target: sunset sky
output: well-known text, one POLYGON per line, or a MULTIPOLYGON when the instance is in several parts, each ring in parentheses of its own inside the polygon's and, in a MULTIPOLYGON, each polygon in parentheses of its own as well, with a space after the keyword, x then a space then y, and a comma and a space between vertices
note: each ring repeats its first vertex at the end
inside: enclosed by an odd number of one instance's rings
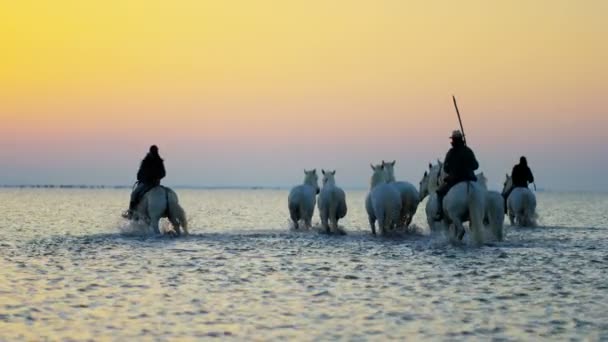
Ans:
POLYGON ((231 0, 178 0, 34 1, 1 1, 0 6, 0 184, 132 184, 140 161, 151 144, 158 144, 168 172, 164 184, 287 186, 301 182, 304 168, 337 169, 336 182, 346 187, 367 187, 371 162, 397 159, 397 177, 417 184, 429 161, 445 156, 451 131, 459 127, 450 96, 457 95, 469 143, 495 189, 522 153, 527 156, 541 188, 560 190, 608 190, 608 0, 533 0, 495 1, 317 0, 299 1, 231 0))

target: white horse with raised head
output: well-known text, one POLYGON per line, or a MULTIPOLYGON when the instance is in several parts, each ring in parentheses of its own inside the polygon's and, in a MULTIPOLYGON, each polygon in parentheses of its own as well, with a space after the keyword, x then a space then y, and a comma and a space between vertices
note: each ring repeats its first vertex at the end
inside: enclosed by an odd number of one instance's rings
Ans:
POLYGON ((396 161, 393 161, 388 163, 381 161, 387 175, 387 182, 392 186, 400 193, 402 205, 400 216, 399 227, 406 228, 410 225, 416 212, 420 199, 419 193, 415 186, 408 182, 404 181, 396 181, 394 173, 394 168, 396 161))
POLYGON ((182 228, 184 236, 188 234, 188 223, 185 212, 179 204, 177 194, 171 189, 164 186, 157 186, 146 192, 136 207, 132 219, 134 221, 142 221, 148 224, 151 231, 157 234, 161 234, 159 224, 160 218, 168 218, 173 228, 167 231, 162 232, 171 235, 181 235, 180 227, 182 228))
MULTIPOLYGON (((537 225, 537 217, 536 208, 537 204, 535 195, 528 187, 518 187, 513 188, 507 199, 507 207, 508 215, 511 225, 516 225, 524 227, 533 227, 537 225)), ((502 193, 503 197, 513 186, 512 178, 507 173, 502 193)))
POLYGON ((332 232, 335 233, 343 234, 345 233, 338 228, 338 220, 346 216, 347 209, 345 192, 341 188, 336 185, 335 178, 336 171, 328 171, 322 170, 322 183, 323 185, 319 195, 318 206, 322 227, 328 233, 332 232))
POLYGON ((481 185, 486 191, 485 212, 484 223, 488 225, 494 236, 498 241, 502 241, 504 237, 504 203, 502 195, 498 192, 488 190, 487 183, 487 179, 482 171, 481 173, 477 174, 477 183, 481 185))
POLYGON ((373 172, 370 183, 370 191, 366 198, 366 208, 372 234, 376 234, 375 222, 378 221, 378 227, 381 235, 396 227, 399 223, 401 211, 401 198, 400 194, 394 187, 387 183, 386 173, 382 165, 371 165, 373 172))
POLYGON ((316 202, 316 196, 320 190, 318 184, 318 177, 315 169, 309 171, 304 170, 305 177, 303 183, 291 189, 288 198, 288 207, 291 219, 293 222, 295 230, 299 228, 299 221, 304 221, 304 225, 306 229, 310 228, 316 202))

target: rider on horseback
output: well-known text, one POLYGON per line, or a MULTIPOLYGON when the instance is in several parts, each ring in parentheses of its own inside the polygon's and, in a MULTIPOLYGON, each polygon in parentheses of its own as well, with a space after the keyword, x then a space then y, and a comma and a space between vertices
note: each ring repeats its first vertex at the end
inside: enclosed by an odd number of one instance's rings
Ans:
POLYGON ((434 219, 437 221, 443 220, 443 199, 453 186, 463 181, 477 181, 474 171, 480 167, 472 150, 465 145, 463 134, 458 129, 452 132, 451 141, 452 148, 448 152, 445 157, 443 169, 447 175, 444 180, 444 184, 438 188, 436 192, 438 201, 438 209, 437 214, 434 219))
POLYGON ((503 196, 505 203, 504 209, 507 214, 507 199, 514 188, 520 187, 527 188, 530 183, 534 183, 534 177, 529 167, 528 166, 526 157, 522 156, 519 163, 513 167, 511 176, 512 184, 511 188, 506 191, 503 196))
POLYGON ((151 145, 149 152, 142 161, 137 176, 137 185, 132 192, 128 211, 124 212, 122 217, 131 219, 133 212, 137 206, 138 203, 145 193, 155 187, 160 185, 160 180, 165 177, 166 173, 163 160, 159 155, 157 145, 151 145))

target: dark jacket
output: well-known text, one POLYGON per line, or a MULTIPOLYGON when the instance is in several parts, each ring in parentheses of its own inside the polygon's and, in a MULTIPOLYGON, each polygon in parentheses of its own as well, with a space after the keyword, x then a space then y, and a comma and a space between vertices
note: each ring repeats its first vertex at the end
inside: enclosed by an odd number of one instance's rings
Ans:
POLYGON ((137 180, 145 184, 152 185, 159 185, 161 179, 165 177, 166 175, 163 159, 157 154, 148 153, 141 163, 139 170, 137 174, 137 180))
POLYGON ((448 175, 451 182, 457 182, 470 180, 475 182, 476 178, 474 171, 478 169, 479 165, 472 150, 462 143, 453 146, 446 155, 444 163, 444 170, 448 175))
POLYGON ((520 163, 513 167, 511 178, 512 176, 513 187, 528 187, 528 184, 534 182, 534 178, 532 173, 529 167, 525 164, 520 163))

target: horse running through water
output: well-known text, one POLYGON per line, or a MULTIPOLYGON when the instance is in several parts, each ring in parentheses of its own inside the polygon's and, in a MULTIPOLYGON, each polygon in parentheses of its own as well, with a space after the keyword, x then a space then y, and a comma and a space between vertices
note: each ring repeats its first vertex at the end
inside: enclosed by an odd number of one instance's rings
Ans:
POLYGON ((159 222, 161 218, 168 218, 173 228, 165 233, 172 235, 181 235, 180 227, 182 228, 184 235, 189 234, 188 229, 188 223, 184 209, 179 204, 177 195, 172 189, 162 186, 157 186, 146 192, 134 211, 133 221, 138 221, 142 220, 148 224, 152 232, 157 234, 161 234, 159 226, 159 222))
POLYGON ((303 183, 291 189, 288 198, 288 208, 290 213, 290 217, 294 225, 295 230, 299 228, 299 221, 304 221, 304 228, 308 229, 310 228, 316 202, 316 196, 320 190, 318 184, 318 177, 315 169, 309 171, 304 170, 305 177, 303 183))
MULTIPOLYGON (((523 227, 533 227, 537 225, 537 217, 536 208, 537 204, 535 195, 528 187, 515 187, 511 192, 507 199, 507 205, 508 215, 511 225, 517 225, 523 227)), ((513 187, 512 179, 507 173, 502 192, 503 196, 513 187)))
POLYGON ((344 234, 344 232, 338 229, 338 220, 346 216, 347 208, 345 196, 345 192, 341 188, 336 185, 335 176, 336 171, 328 171, 322 170, 323 178, 322 180, 323 186, 320 192, 318 202, 318 206, 322 227, 328 233, 332 232, 333 233, 344 234))
POLYGON ((371 165, 373 172, 370 183, 370 191, 367 196, 365 203, 371 230, 374 236, 376 233, 375 222, 378 221, 378 226, 380 234, 384 234, 396 227, 399 223, 401 211, 401 197, 399 192, 391 185, 387 183, 386 173, 382 165, 371 165))
POLYGON ((400 193, 401 201, 401 209, 400 218, 398 226, 401 228, 407 228, 411 223, 420 201, 420 196, 418 191, 415 186, 408 182, 402 181, 396 181, 394 173, 394 168, 396 161, 393 161, 389 163, 382 161, 382 166, 384 167, 387 177, 387 182, 392 186, 400 193))
MULTIPOLYGON (((453 186, 446 195, 443 200, 444 218, 441 226, 455 227, 451 230, 451 238, 456 238, 461 239, 466 230, 462 222, 469 220, 469 230, 472 234, 474 243, 478 245, 483 244, 483 222, 485 214, 485 195, 486 191, 481 185, 476 182, 470 181, 463 181, 453 186)), ((421 181, 421 187, 426 184, 427 191, 423 194, 429 194, 429 199, 427 203, 426 210, 427 218, 431 231, 440 230, 436 228, 437 224, 432 220, 438 209, 436 195, 437 188, 443 184, 445 176, 443 169, 443 165, 440 161, 436 166, 429 165, 430 169, 425 175, 421 181), (428 190, 436 190, 433 192, 428 190)))

